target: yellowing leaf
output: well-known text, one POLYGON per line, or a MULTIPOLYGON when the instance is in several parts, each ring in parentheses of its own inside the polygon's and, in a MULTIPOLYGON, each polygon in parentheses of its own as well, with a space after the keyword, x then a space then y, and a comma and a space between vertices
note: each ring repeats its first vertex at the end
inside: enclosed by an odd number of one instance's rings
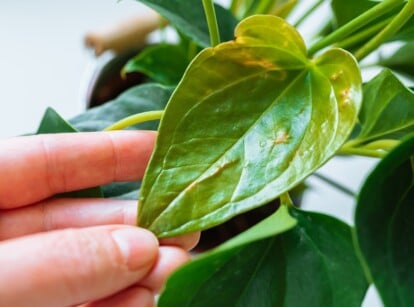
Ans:
POLYGON ((238 214, 267 203, 296 185, 333 155, 348 137, 354 125, 361 100, 361 79, 358 67, 352 56, 344 50, 334 49, 313 60, 308 60, 304 42, 296 30, 282 19, 274 16, 259 15, 251 17, 241 22, 236 29, 235 35, 236 39, 205 50, 193 61, 167 105, 164 117, 161 122, 155 150, 145 176, 140 197, 139 225, 148 228, 161 237, 174 235, 208 228, 221 223, 238 214))

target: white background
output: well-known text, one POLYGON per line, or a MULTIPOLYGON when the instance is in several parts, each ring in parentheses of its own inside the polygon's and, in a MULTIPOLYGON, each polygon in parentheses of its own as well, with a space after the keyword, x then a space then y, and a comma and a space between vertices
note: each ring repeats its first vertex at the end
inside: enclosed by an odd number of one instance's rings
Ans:
MULTIPOLYGON (((99 29, 145 11, 142 5, 135 1, 97 0, 74 0, 70 1, 36 0, 22 0, 18 1, 2 1, 0 7, 0 138, 5 138, 35 131, 46 107, 53 106, 63 117, 68 118, 81 112, 84 107, 84 90, 96 62, 94 55, 83 46, 83 38, 87 31, 99 29)), ((330 213, 352 224, 354 200, 324 184, 319 179, 312 179, 308 181, 310 187, 304 198, 305 207, 311 209, 330 213)), ((356 192, 367 171, 374 165, 375 159, 364 159, 336 158, 321 169, 321 173, 334 178, 356 192)), ((366 307, 382 306, 371 290, 369 298, 365 303, 366 307)))

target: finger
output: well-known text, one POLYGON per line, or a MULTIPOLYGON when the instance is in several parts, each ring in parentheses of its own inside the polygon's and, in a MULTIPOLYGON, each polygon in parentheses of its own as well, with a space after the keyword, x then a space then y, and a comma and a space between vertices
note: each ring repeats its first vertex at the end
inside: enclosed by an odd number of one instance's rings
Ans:
POLYGON ((149 290, 145 288, 135 286, 127 289, 111 297, 95 302, 80 306, 78 307, 151 307, 155 306, 154 294, 149 290))
POLYGON ((157 261, 155 265, 148 275, 141 281, 137 284, 140 286, 145 287, 151 290, 156 293, 160 292, 167 278, 179 267, 188 261, 190 258, 189 254, 182 249, 181 248, 164 246, 159 248, 159 256, 157 261))
MULTIPOLYGON (((0 240, 3 240, 35 233, 67 228, 77 228, 101 225, 116 224, 136 225, 137 215, 137 202, 135 201, 108 199, 65 199, 52 199, 38 203, 35 205, 14 209, 4 210, 0 211, 0 240)), ((189 250, 197 244, 200 234, 194 233, 172 238, 164 239, 160 240, 162 245, 173 245, 189 250)))
POLYGON ((52 199, 38 203, 35 205, 14 209, 4 210, 0 211, 0 240, 3 240, 35 233, 68 228, 77 228, 102 225, 116 224, 135 225, 137 213, 137 201, 120 200, 112 199, 52 199))
POLYGON ((142 177, 151 154, 155 138, 155 133, 148 131, 120 131, 116 132, 81 133, 73 134, 57 134, 29 136, 0 140, 0 162, 2 174, 0 178, 0 208, 8 209, 33 203, 55 194, 109 183, 115 181, 126 181, 138 179, 142 177))
POLYGON ((0 244, 0 262, 2 266, 0 277, 0 306, 19 306, 29 302, 33 306, 69 306, 86 302, 95 301, 115 294, 135 284, 148 274, 158 257, 158 243, 156 239, 150 232, 136 227, 124 226, 103 226, 84 229, 75 229, 59 231, 25 237, 25 238, 6 241, 0 244))

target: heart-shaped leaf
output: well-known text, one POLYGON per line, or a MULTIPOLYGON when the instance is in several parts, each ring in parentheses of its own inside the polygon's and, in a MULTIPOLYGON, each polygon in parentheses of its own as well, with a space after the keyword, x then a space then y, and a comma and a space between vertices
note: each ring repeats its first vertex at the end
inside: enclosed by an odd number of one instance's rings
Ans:
POLYGON ((368 284, 355 252, 350 227, 339 220, 324 215, 306 212, 291 208, 289 213, 286 206, 281 206, 277 213, 216 249, 197 258, 174 273, 167 282, 166 287, 159 300, 159 307, 192 306, 303 306, 359 307, 364 297, 368 284))
POLYGON ((386 138, 397 139, 401 138, 414 131, 414 95, 412 91, 407 88, 388 70, 385 70, 364 86, 364 98, 360 114, 361 131, 355 140, 361 143, 386 138))
MULTIPOLYGON (((164 17, 183 34, 185 35, 201 46, 206 47, 210 46, 210 40, 208 27, 203 7, 201 0, 137 0, 152 8, 164 17)), ((233 38, 233 32, 237 22, 235 18, 230 12, 219 5, 215 4, 215 8, 220 32, 221 40, 225 41, 233 38)))
POLYGON ((296 185, 333 155, 348 137, 355 122, 361 99, 361 78, 357 64, 351 55, 341 49, 332 49, 312 61, 307 59, 303 40, 294 28, 278 17, 264 15, 251 17, 238 24, 235 40, 204 50, 191 64, 169 102, 161 122, 156 146, 141 189, 139 225, 150 229, 160 236, 168 236, 207 228, 221 223, 240 213, 267 203, 296 185))
POLYGON ((385 306, 397 307, 402 306, 414 306, 414 294, 413 290, 414 280, 414 229, 413 225, 414 215, 414 135, 411 135, 381 161, 368 177, 361 190, 358 201, 355 220, 358 240, 361 250, 371 273, 375 285, 379 292, 385 306))

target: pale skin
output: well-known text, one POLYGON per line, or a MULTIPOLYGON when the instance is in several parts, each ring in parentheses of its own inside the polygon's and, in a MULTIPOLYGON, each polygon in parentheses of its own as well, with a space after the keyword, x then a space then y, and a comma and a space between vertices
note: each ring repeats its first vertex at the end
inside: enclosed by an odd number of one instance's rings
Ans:
POLYGON ((127 306, 154 306, 154 297, 160 290, 170 273, 189 259, 188 251, 198 242, 199 233, 159 240, 149 231, 135 226, 137 213, 136 202, 110 199, 81 199, 53 198, 56 194, 105 184, 116 181, 130 181, 142 178, 152 150, 156 136, 154 132, 134 131, 108 132, 29 136, 0 140, 0 306, 127 306))

